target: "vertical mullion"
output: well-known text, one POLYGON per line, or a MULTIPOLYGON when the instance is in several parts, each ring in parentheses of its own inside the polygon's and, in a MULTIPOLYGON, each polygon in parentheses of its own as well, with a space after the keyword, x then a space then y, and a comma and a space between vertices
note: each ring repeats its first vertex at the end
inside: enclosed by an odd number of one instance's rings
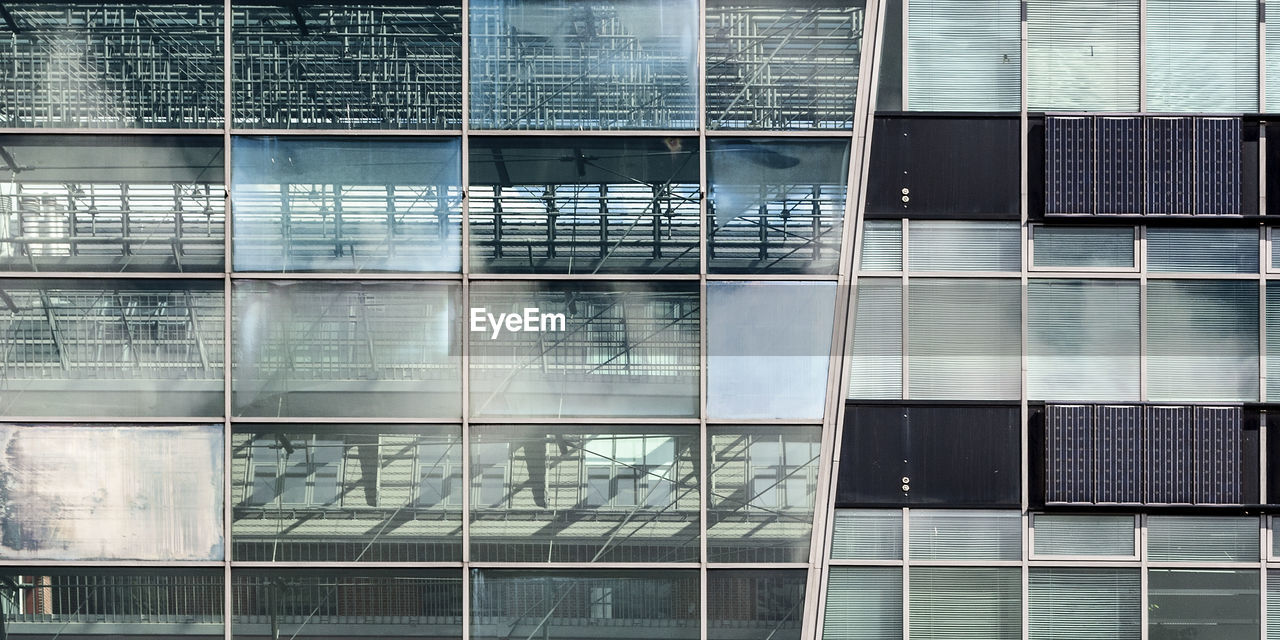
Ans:
POLYGON ((461 283, 459 317, 461 326, 460 391, 461 396, 460 433, 462 456, 461 585, 462 589, 461 636, 465 639, 470 637, 471 611, 470 527, 472 483, 470 445, 470 334, 466 319, 469 315, 471 274, 469 205, 470 201, 470 173, 469 169, 470 129, 469 99, 470 73, 470 31, 469 0, 460 0, 460 163, 461 217, 460 248, 461 262, 460 267, 461 283))
POLYGON ((233 598, 231 562, 233 558, 232 464, 231 427, 232 405, 232 364, 233 353, 232 308, 233 230, 231 192, 232 183, 231 132, 233 116, 232 91, 233 58, 232 51, 232 29, 233 15, 232 0, 223 0, 223 128, 224 240, 223 291, 223 388, 224 392, 222 441, 223 445, 223 554, 223 640, 231 640, 233 636, 232 621, 233 612, 232 607, 233 598))
POLYGON ((706 108, 707 0, 698 2, 697 79, 696 95, 698 112, 696 118, 699 140, 698 144, 699 164, 699 306, 700 341, 699 360, 699 512, 699 636, 704 640, 708 639, 708 560, 707 518, 710 476, 710 442, 707 434, 708 378, 707 331, 709 310, 707 306, 708 236, 713 225, 707 219, 707 203, 709 191, 708 174, 708 142, 707 131, 709 120, 706 108))
POLYGON ((1020 595, 1021 604, 1020 633, 1023 640, 1028 639, 1030 634, 1029 616, 1029 533, 1030 483, 1029 412, 1027 384, 1029 363, 1029 311, 1028 288, 1029 250, 1029 159, 1028 80, 1028 0, 1022 0, 1020 28, 1020 91, 1021 99, 1019 135, 1020 177, 1020 315, 1019 328, 1020 350, 1019 420, 1020 436, 1020 482, 1021 486, 1020 505, 1021 544, 1020 595))

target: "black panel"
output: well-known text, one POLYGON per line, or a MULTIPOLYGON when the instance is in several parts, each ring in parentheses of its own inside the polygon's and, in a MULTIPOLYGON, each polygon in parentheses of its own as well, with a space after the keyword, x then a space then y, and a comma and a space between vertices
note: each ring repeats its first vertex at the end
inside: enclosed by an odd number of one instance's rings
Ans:
POLYGON ((1158 214, 1187 215, 1194 213, 1192 201, 1193 177, 1193 120, 1189 118, 1149 118, 1146 123, 1147 128, 1145 144, 1145 214, 1158 214))
POLYGON ((1201 215, 1235 214, 1240 212, 1241 156, 1241 121, 1236 118, 1205 118, 1197 121, 1195 135, 1195 152, 1197 160, 1195 166, 1196 212, 1201 215))
POLYGON ((1138 503, 1141 499, 1142 480, 1139 453, 1140 414, 1137 406, 1098 406, 1096 412, 1097 429, 1095 433, 1098 459, 1096 494, 1090 498, 1082 498, 1079 502, 1091 502, 1138 503))
POLYGON ((1095 164, 1094 131, 1094 119, 1089 117, 1055 117, 1047 120, 1044 127, 1046 159, 1045 198, 1046 211, 1052 213, 1075 214, 1092 214, 1095 210, 1095 189, 1093 168, 1095 164))
POLYGON ((1143 502, 1168 504, 1179 503, 1192 504, 1194 495, 1195 447, 1192 407, 1147 407, 1144 415, 1142 451, 1144 487, 1145 493, 1143 502))
POLYGON ((1015 117, 966 117, 892 115, 876 117, 873 132, 867 206, 868 214, 881 217, 1018 219, 1020 210, 1020 164, 1019 120, 1015 117))
POLYGON ((1046 500, 1053 502, 1071 502, 1086 496, 1092 497, 1094 493, 1096 456, 1094 414, 1093 407, 1089 405, 1065 405, 1046 407, 1051 416, 1047 422, 1045 439, 1048 443, 1048 450, 1058 455, 1046 456, 1045 464, 1048 481, 1045 487, 1046 500))
POLYGON ((1141 166, 1138 142, 1141 137, 1141 119, 1132 117, 1105 117, 1096 119, 1098 158, 1097 184, 1098 194, 1097 212, 1107 214, 1136 214, 1141 212, 1140 190, 1141 166))
MULTIPOLYGON (((1280 194, 1280 123, 1274 122, 1266 123, 1267 144, 1265 157, 1267 170, 1265 176, 1267 194, 1280 194)), ((1269 197, 1265 214, 1270 215, 1280 215, 1280 198, 1269 197)))

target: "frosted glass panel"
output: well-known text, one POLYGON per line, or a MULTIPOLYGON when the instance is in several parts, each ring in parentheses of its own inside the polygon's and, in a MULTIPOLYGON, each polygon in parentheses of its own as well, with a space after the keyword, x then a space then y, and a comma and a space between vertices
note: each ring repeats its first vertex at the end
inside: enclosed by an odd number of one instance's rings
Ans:
POLYGON ((1259 238, 1257 229, 1154 228, 1147 228, 1147 260, 1148 270, 1154 272, 1198 272, 1257 273, 1259 268, 1259 238))
POLYGON ((902 220, 868 220, 863 223, 862 236, 862 248, 860 268, 866 270, 900 271, 902 267, 902 220))
POLYGON ((902 323, 902 283, 896 279, 863 279, 858 280, 856 299, 855 321, 853 329, 848 395, 849 399, 897 399, 902 397, 903 328, 902 323))
POLYGON ((909 270, 917 271, 1019 271, 1021 267, 1021 229, 1017 222, 950 221, 917 220, 909 223, 909 270))
POLYGON ((929 510, 918 509, 910 511, 910 560, 978 560, 1017 560, 1021 558, 1021 513, 1014 511, 959 510, 929 510))
POLYGON ((901 510, 875 509, 862 509, 848 510, 840 509, 835 512, 832 547, 830 553, 832 559, 902 559, 902 514, 901 510))
POLYGON ((909 380, 911 397, 919 399, 971 399, 1002 400, 1019 398, 1021 383, 1021 342, 1020 338, 1021 286, 1018 280, 928 279, 911 279, 909 291, 909 380))
POLYGON ((1135 519, 1128 515, 1061 515, 1039 514, 1033 518, 1035 553, 1039 555, 1055 556, 1122 556, 1131 557, 1135 555, 1135 519))
POLYGON ((1259 552, 1259 520, 1255 517, 1173 516, 1153 516, 1148 517, 1147 528, 1148 536, 1147 549, 1150 560, 1173 561, 1243 562, 1258 560, 1259 552))

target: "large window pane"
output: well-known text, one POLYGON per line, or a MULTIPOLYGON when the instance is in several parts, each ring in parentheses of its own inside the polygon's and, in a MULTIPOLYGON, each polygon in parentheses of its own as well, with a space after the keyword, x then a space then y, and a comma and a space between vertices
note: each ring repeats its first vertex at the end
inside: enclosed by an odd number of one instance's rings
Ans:
POLYGON ((127 271, 186 272, 222 270, 224 248, 225 210, 223 195, 223 143, 219 137, 0 135, 0 152, 7 161, 0 161, 0 270, 29 271, 127 271))
POLYGON ((235 270, 244 271, 299 272, 308 271, 458 271, 460 267, 461 181, 460 140, 440 138, 356 138, 234 137, 233 142, 232 190, 235 270))
POLYGON ((1149 228, 1146 232, 1148 269, 1153 272, 1198 272, 1257 273, 1259 268, 1259 241, 1257 229, 1154 228, 1149 228))
POLYGON ((1069 270, 1080 268, 1094 268, 1124 270, 1132 269, 1135 265, 1135 227, 1069 227, 1035 226, 1032 230, 1033 254, 1034 266, 1042 268, 1061 268, 1069 270))
POLYGON ((699 415, 700 309, 696 283, 578 282, 507 282, 474 282, 470 292, 470 399, 472 416, 563 417, 695 417, 699 415), (538 313, 540 330, 511 331, 510 326, 523 327, 523 314, 538 313), (497 319, 502 313, 522 316, 519 325, 497 319), (493 329, 501 321, 503 329, 493 329))
POLYGON ((1147 550, 1149 558, 1154 561, 1248 562, 1257 560, 1259 555, 1259 520, 1255 517, 1188 516, 1162 516, 1152 515, 1147 520, 1147 550))
POLYGON ((835 274, 839 261, 848 182, 849 142, 834 140, 727 139, 711 139, 708 150, 709 210, 708 249, 708 269, 715 273, 808 273, 835 274))
POLYGON ((822 640, 902 640, 902 569, 898 567, 838 567, 831 567, 827 587, 825 612, 822 640))
POLYGON ((223 300, 221 280, 11 280, 0 281, 0 308, 8 308, 0 317, 0 342, 6 349, 0 368, 5 390, 0 395, 0 416, 139 417, 221 416, 223 412, 223 300))
POLYGON ((708 427, 708 472, 710 479, 707 514, 708 560, 712 562, 807 562, 818 473, 820 428, 788 426, 784 427, 708 427))
POLYGON ((262 128, 378 129, 458 129, 461 121, 461 4, 456 2, 403 3, 273 4, 267 2, 235 0, 232 25, 233 81, 233 114, 235 126, 262 128))
POLYGON ((1140 354, 1139 305, 1140 289, 1138 281, 1104 280, 1032 280, 1028 285, 1028 394, 1032 399, 1073 401, 1086 400, 1139 400, 1140 354))
POLYGON ((1259 372, 1258 325, 1258 286, 1256 282, 1240 281, 1184 281, 1151 280, 1147 287, 1147 347, 1148 399, 1158 401, 1197 401, 1255 400, 1258 394, 1259 372))
POLYGON ((221 128, 223 120, 223 5, 219 2, 103 2, 5 2, 5 29, 0 38, 6 70, 0 80, 0 95, 5 96, 5 107, 0 110, 0 127, 115 128, 221 128))
POLYGON ((917 271, 1019 271, 1021 267, 1021 229, 1017 222, 1005 222, 938 220, 916 220, 909 223, 909 270, 917 271))
POLYGON ((1020 3, 1016 0, 915 0, 909 3, 907 25, 908 106, 912 110, 935 111, 1018 111, 1021 104, 1020 92, 1021 54, 1020 3))
POLYGON ((1139 110, 1139 0, 1053 0, 1029 2, 1027 22, 1028 108, 1034 111, 1106 111, 1133 112, 1139 110))
POLYGON ((1135 556, 1135 521, 1132 515, 1060 515, 1038 514, 1033 517, 1034 537, 1034 551, 1037 555, 1052 556, 1135 556))
POLYGON ((1020 398, 1021 381, 1021 343, 1019 339, 1021 310, 1021 286, 1018 280, 922 279, 910 280, 909 297, 909 370, 910 394, 913 399, 971 399, 1001 400, 1020 398))
POLYGON ((1258 8, 1255 0, 1146 0, 1146 57, 1147 109, 1156 112, 1255 112, 1259 111, 1258 92, 1258 8))
POLYGON ((910 559, 915 560, 1017 560, 1021 558, 1021 514, 1016 511, 936 510, 915 509, 909 515, 910 559))
POLYGON ((699 163, 697 138, 545 137, 534 138, 478 137, 470 141, 470 234, 472 270, 482 273, 681 273, 699 271, 699 163))
POLYGON ((987 568, 973 567, 912 567, 909 574, 910 594, 910 639, 915 640, 1017 640, 1021 635, 1021 569, 1014 567, 987 568))
POLYGON ((234 332, 233 411, 236 416, 420 417, 459 418, 461 383, 457 286, 440 283, 337 281, 237 281, 234 286, 234 332))
POLYGON ((658 637, 674 640, 696 640, 699 636, 699 578, 697 570, 631 571, 519 571, 482 569, 471 571, 471 637, 475 640, 504 640, 510 638, 572 639, 594 637, 622 640, 649 640, 658 637))
POLYGON ((855 318, 852 339, 848 399, 898 399, 902 397, 903 330, 902 283, 896 279, 863 279, 857 283, 855 318))
POLYGON ((696 127, 698 4, 693 0, 638 0, 630 2, 607 1, 591 5, 564 0, 534 2, 527 0, 480 0, 470 4, 470 126, 488 129, 692 129, 696 127))
POLYGON ((1034 567, 1030 569, 1029 610, 1030 639, 1035 640, 1138 640, 1141 636, 1141 578, 1139 569, 1065 568, 1050 568, 1034 567))
POLYGON ((708 286, 708 415, 712 418, 752 419, 821 419, 824 413, 836 292, 835 282, 710 282, 708 286))
POLYGON ((1258 570, 1154 569, 1148 571, 1148 633, 1152 640, 1170 640, 1189 637, 1198 640, 1235 640, 1258 637, 1260 621, 1260 580, 1258 570))
POLYGON ((714 570, 708 572, 708 638, 728 640, 799 640, 801 635, 805 594, 806 571, 802 570, 714 570))
POLYGON ((835 513, 832 544, 830 553, 831 559, 902 559, 902 511, 885 509, 837 509, 835 513))

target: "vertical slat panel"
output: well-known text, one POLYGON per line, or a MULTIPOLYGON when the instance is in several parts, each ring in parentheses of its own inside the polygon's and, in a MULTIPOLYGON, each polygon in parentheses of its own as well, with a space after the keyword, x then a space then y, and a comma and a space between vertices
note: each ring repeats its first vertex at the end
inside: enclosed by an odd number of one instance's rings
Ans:
POLYGON ((1141 485, 1139 435, 1139 410, 1137 406, 1105 405, 1096 409, 1095 434, 1097 480, 1096 503, 1133 503, 1139 501, 1141 485))
POLYGON ((1191 118, 1150 118, 1145 121, 1145 179, 1146 189, 1144 214, 1188 215, 1193 213, 1191 194, 1194 182, 1192 171, 1192 152, 1193 142, 1191 118))
POLYGON ((1095 455, 1094 408, 1090 405, 1051 405, 1046 408, 1046 444, 1049 448, 1046 457, 1046 501, 1051 502, 1093 502, 1095 498, 1095 455))
POLYGON ((1237 118, 1201 118, 1196 120, 1195 143, 1196 166, 1195 175, 1196 213, 1202 215, 1237 215, 1241 213, 1240 196, 1241 169, 1240 161, 1241 120, 1237 118))
POLYGON ((1046 147, 1046 209, 1047 213, 1070 214, 1091 214, 1095 210, 1093 194, 1093 117, 1047 117, 1045 125, 1046 147))
POLYGON ((1195 462, 1194 411, 1192 407, 1173 407, 1153 406, 1146 408, 1143 433, 1145 502, 1165 504, 1193 502, 1195 495, 1193 483, 1195 462))
POLYGON ((1199 449, 1195 458, 1198 464, 1196 488, 1197 502, 1204 504, 1237 504, 1242 502, 1242 457, 1241 453, 1243 414, 1241 407, 1198 407, 1196 413, 1195 427, 1199 449))
POLYGON ((1141 140, 1142 122, 1140 118, 1098 117, 1096 123, 1098 166, 1097 173, 1098 195, 1097 212, 1101 214, 1136 214, 1141 212, 1141 203, 1139 199, 1141 179, 1141 140))

